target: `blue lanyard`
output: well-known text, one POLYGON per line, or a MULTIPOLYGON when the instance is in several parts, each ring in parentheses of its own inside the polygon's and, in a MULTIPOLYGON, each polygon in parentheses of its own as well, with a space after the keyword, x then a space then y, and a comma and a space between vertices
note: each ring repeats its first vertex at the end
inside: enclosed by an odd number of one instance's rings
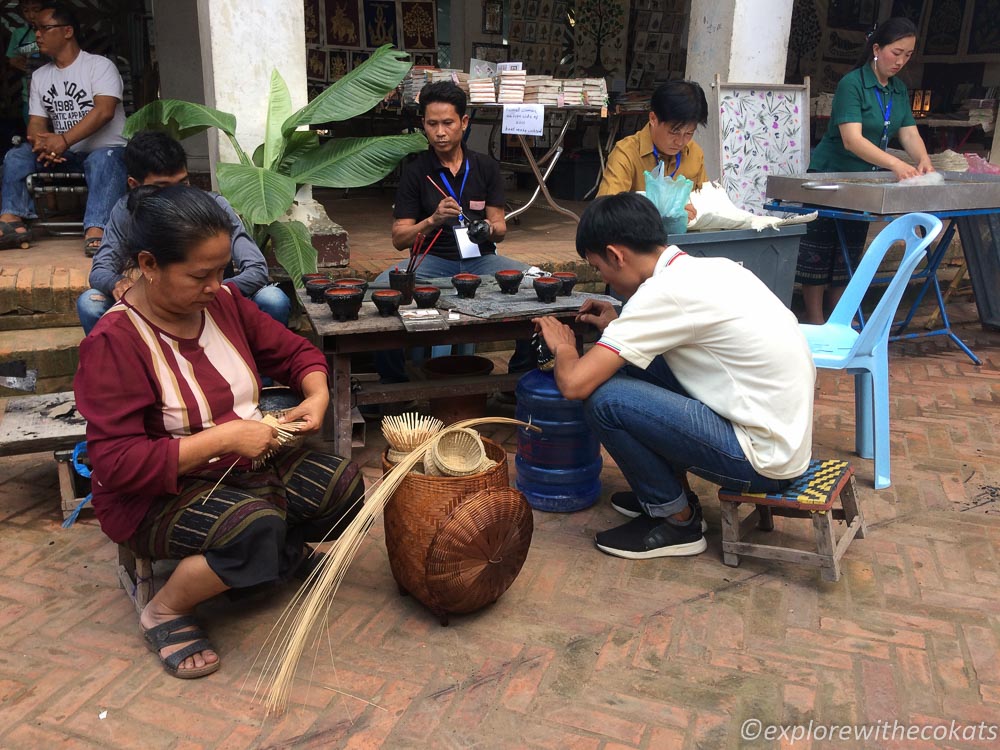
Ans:
POLYGON ((884 103, 879 89, 875 87, 874 92, 879 104, 880 110, 883 115, 883 121, 884 125, 883 132, 880 143, 880 148, 886 151, 889 138, 889 130, 893 100, 890 92, 887 103, 884 103))
POLYGON ((442 181, 449 193, 456 201, 459 205, 460 210, 459 219, 460 223, 464 225, 465 223, 461 199, 469 172, 469 162, 466 158, 464 175, 462 181, 458 194, 456 195, 451 184, 448 174, 448 170, 443 168, 441 172, 442 181))
MULTIPOLYGON (((681 154, 679 151, 675 156, 675 166, 673 171, 670 175, 671 178, 676 175, 680 165, 681 161, 681 154)), ((658 151, 655 145, 653 145, 653 152, 654 158, 658 163, 660 159, 658 151)))

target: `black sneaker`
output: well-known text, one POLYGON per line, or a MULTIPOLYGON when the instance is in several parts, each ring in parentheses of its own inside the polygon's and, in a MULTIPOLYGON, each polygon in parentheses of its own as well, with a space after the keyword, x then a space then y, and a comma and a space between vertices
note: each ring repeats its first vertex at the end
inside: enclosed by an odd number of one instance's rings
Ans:
MULTIPOLYGON (((635 493, 630 491, 622 492, 614 493, 611 498, 611 504, 614 509, 623 515, 629 518, 635 518, 645 513, 639 502, 635 493)), ((697 495, 692 492, 686 495, 687 500, 693 511, 702 518, 701 523, 702 534, 708 531, 708 525, 703 517, 701 504, 697 495)))
POLYGON ((678 525, 663 518, 655 518, 644 515, 640 515, 621 526, 596 534, 595 541, 597 548, 608 554, 629 559, 649 559, 658 557, 687 556, 699 554, 707 549, 707 544, 700 529, 699 517, 695 516, 689 524, 678 525))

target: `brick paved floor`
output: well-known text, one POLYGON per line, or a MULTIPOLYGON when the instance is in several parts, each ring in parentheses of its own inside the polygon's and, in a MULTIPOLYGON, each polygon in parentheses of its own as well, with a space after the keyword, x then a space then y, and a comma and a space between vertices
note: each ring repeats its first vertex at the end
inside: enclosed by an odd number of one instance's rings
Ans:
MULTIPOLYGON (((568 515, 535 514, 535 538, 521 575, 495 606, 442 627, 418 602, 399 597, 389 572, 381 527, 373 529, 330 609, 329 636, 308 660, 286 715, 267 719, 245 685, 259 649, 292 590, 255 603, 209 602, 200 613, 225 662, 219 673, 190 683, 167 677, 139 640, 135 611, 115 583, 112 546, 87 514, 72 530, 61 530, 54 465, 46 454, 0 461, 0 747, 211 748, 716 748, 741 746, 740 725, 754 717, 765 724, 891 722, 923 724, 997 722, 1000 715, 1000 478, 997 426, 1000 421, 1000 336, 969 324, 963 330, 986 364, 979 369, 944 342, 892 346, 893 486, 882 492, 872 491, 871 462, 855 459, 870 536, 853 544, 845 559, 845 577, 837 584, 824 583, 813 569, 746 559, 737 570, 721 564, 718 506, 708 485, 696 480, 710 525, 708 551, 696 558, 632 562, 601 555, 592 545, 593 533, 620 521, 605 499, 590 510, 568 515)), ((824 372, 817 383, 816 454, 848 457, 853 440, 853 397, 848 377, 824 372)), ((778 518, 777 536, 808 542, 808 523, 778 518)), ((867 743, 879 747, 975 747, 993 742, 919 742, 867 743)), ((359 458, 373 477, 381 442, 373 436, 359 458)), ((625 485, 615 467, 605 470, 605 495, 625 485)), ((512 430, 502 427, 493 436, 511 446, 512 430)), ((959 306, 958 316, 974 321, 973 308, 959 306)), ((495 413, 510 414, 511 407, 490 405, 495 413)), ((788 740, 751 746, 791 746, 788 740)), ((795 747, 829 746, 801 741, 795 747)))

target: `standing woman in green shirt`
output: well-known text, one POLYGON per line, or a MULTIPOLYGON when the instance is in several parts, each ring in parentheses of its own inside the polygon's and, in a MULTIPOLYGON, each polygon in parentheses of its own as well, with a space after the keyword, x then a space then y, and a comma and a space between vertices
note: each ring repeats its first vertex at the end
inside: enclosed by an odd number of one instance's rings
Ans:
MULTIPOLYGON (((904 83, 895 77, 910 59, 916 45, 916 26, 906 18, 893 17, 872 33, 859 66, 843 77, 836 89, 828 131, 813 152, 808 172, 857 172, 889 170, 900 180, 933 171, 926 149, 912 116, 908 91, 904 83), (889 154, 886 149, 892 138, 897 138, 905 151, 915 163, 915 167, 889 154)), ((811 223, 800 245, 796 280, 801 284, 806 311, 806 323, 821 324, 825 322, 824 299, 833 309, 849 281, 834 220, 822 218, 811 223)), ((868 222, 852 222, 842 224, 852 266, 857 266, 867 236, 868 222)))

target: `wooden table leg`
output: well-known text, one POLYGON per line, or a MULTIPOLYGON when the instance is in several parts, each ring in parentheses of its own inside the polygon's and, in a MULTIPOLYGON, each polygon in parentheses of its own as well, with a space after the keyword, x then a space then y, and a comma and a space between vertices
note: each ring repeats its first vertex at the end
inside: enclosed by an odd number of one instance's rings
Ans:
POLYGON ((334 442, 333 449, 335 454, 346 459, 350 459, 352 451, 351 433, 352 429, 351 416, 351 373, 350 354, 327 353, 330 372, 330 401, 324 425, 324 437, 334 442))

